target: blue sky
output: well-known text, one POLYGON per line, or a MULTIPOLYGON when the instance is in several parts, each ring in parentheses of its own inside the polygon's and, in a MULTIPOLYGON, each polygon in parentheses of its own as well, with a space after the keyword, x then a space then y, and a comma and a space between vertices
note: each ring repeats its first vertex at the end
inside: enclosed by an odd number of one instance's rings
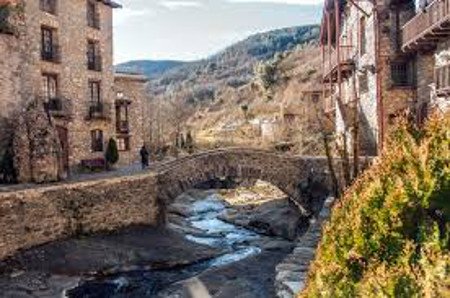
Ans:
POLYGON ((164 59, 193 60, 206 57, 222 49, 227 46, 252 34, 278 28, 300 25, 318 23, 321 15, 321 0, 118 0, 124 7, 114 11, 115 62, 118 63, 130 60, 143 59, 164 59))

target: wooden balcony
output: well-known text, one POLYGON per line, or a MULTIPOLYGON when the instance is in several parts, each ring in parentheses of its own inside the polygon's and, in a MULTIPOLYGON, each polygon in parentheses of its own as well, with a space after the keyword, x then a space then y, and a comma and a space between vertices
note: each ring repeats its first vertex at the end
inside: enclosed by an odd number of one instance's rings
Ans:
POLYGON ((338 59, 338 53, 336 49, 332 49, 327 53, 325 53, 324 70, 324 78, 323 76, 325 82, 329 82, 330 80, 333 82, 337 81, 339 66, 340 68, 342 77, 344 78, 353 71, 354 65, 354 47, 349 45, 340 45, 339 62, 338 59))
POLYGON ((450 35, 450 0, 436 0, 427 6, 425 10, 419 12, 408 22, 402 27, 402 50, 406 52, 418 50, 426 50, 433 49, 440 40, 447 39, 450 35))
POLYGON ((435 70, 436 95, 440 96, 446 96, 450 95, 450 65, 444 65, 446 66, 437 67, 435 70))

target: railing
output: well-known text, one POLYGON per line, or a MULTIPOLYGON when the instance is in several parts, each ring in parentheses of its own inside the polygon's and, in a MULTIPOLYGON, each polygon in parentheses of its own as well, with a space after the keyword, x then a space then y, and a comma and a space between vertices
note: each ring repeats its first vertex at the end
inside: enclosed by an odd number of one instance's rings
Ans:
POLYGON ((404 47, 409 45, 418 39, 424 37, 425 34, 430 32, 430 30, 436 28, 445 21, 449 21, 450 11, 450 0, 435 0, 424 9, 417 14, 408 22, 403 26, 402 31, 402 42, 404 47))
POLYGON ((42 46, 41 55, 42 60, 51 62, 56 63, 60 63, 61 59, 60 53, 60 49, 58 45, 54 44, 52 44, 50 49, 46 48, 43 44, 42 46))
POLYGON ((129 121, 125 120, 118 120, 116 124, 116 129, 118 133, 129 133, 129 121))
MULTIPOLYGON (((327 76, 335 70, 337 69, 338 65, 338 54, 336 49, 330 49, 330 52, 326 53, 325 52, 324 71, 324 76, 327 76)), ((353 46, 349 45, 341 45, 340 48, 340 59, 339 63, 342 64, 351 64, 353 60, 354 51, 353 50, 353 46)))
POLYGON ((56 97, 58 98, 53 98, 46 100, 44 100, 44 106, 49 113, 54 117, 70 117, 72 114, 72 101, 66 98, 56 97))
POLYGON ((450 65, 444 65, 446 66, 437 67, 435 70, 436 94, 437 93, 438 95, 442 94, 446 94, 450 93, 450 65))
POLYGON ((102 119, 107 120, 105 119, 110 119, 111 110, 111 106, 108 104, 101 102, 89 102, 87 120, 102 119))
POLYGON ((97 71, 102 71, 102 59, 100 55, 96 55, 94 56, 88 56, 88 70, 97 71))

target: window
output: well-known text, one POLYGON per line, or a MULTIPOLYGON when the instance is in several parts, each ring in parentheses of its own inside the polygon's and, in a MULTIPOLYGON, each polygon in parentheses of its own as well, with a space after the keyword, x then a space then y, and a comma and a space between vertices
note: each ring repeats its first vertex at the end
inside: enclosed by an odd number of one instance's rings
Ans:
POLYGON ((100 48, 99 43, 98 41, 88 40, 87 49, 87 53, 88 69, 91 70, 97 71, 101 71, 101 63, 100 48))
POLYGON ((128 104, 120 104, 116 105, 116 124, 117 132, 122 133, 129 133, 129 124, 128 117, 129 115, 128 104))
POLYGON ((395 86, 401 87, 406 86, 412 86, 414 82, 412 66, 412 63, 406 62, 391 62, 390 66, 391 72, 391 77, 392 85, 395 86))
POLYGON ((366 31, 366 21, 365 17, 361 17, 359 27, 359 48, 360 54, 361 56, 365 54, 367 50, 366 31))
POLYGON ((93 28, 100 29, 100 23, 98 10, 98 6, 95 0, 88 0, 87 3, 87 20, 88 26, 93 28))
POLYGON ((58 62, 58 48, 55 41, 56 30, 52 28, 46 27, 42 27, 41 30, 41 55, 43 60, 48 61, 54 62, 58 62))
POLYGON ((91 150, 94 152, 103 152, 103 131, 101 130, 92 130, 91 133, 91 150))
POLYGON ((121 151, 129 151, 130 149, 130 138, 128 137, 118 137, 117 140, 118 150, 121 151))
POLYGON ((53 99, 57 98, 57 87, 58 89, 57 76, 54 74, 45 74, 45 72, 42 76, 42 94, 46 102, 48 102, 53 99))
POLYGON ((89 81, 89 90, 90 102, 93 103, 101 103, 101 83, 98 81, 89 81))
POLYGON ((40 9, 43 11, 47 12, 51 14, 56 14, 56 0, 40 0, 40 9))

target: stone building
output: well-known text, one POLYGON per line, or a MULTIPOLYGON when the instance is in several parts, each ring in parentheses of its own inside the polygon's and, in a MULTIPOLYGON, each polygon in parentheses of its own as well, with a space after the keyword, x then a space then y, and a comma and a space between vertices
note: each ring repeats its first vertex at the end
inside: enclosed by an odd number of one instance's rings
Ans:
POLYGON ((386 0, 364 1, 326 0, 324 6, 320 39, 322 47, 323 65, 323 86, 331 91, 331 95, 326 98, 324 107, 326 116, 335 124, 335 131, 340 141, 338 144, 347 145, 348 150, 354 152, 351 146, 355 137, 355 143, 359 144, 359 152, 363 155, 376 155, 382 145, 389 125, 396 116, 403 111, 410 109, 415 101, 415 91, 414 60, 401 50, 401 28, 414 14, 414 0, 386 0))
POLYGON ((145 90, 147 79, 146 77, 138 74, 126 73, 116 73, 115 78, 114 88, 116 96, 115 98, 116 132, 116 138, 120 155, 119 165, 129 165, 135 162, 139 156, 139 149, 143 146, 147 139, 146 133, 149 129, 145 118, 147 105, 145 104, 146 96, 146 90, 145 90))
POLYGON ((426 117, 429 110, 445 111, 450 109, 450 0, 442 0, 438 1, 430 1, 422 4, 417 8, 417 12, 402 28, 402 51, 413 56, 417 65, 417 97, 416 108, 418 121, 422 121, 426 117))
MULTIPOLYGON (((113 62, 113 9, 121 6, 110 0, 45 0, 27 1, 21 0, 0 4, 0 50, 2 54, 0 61, 0 114, 1 118, 11 118, 16 114, 25 113, 29 107, 43 108, 48 118, 48 125, 57 131, 60 144, 59 162, 60 176, 64 178, 69 172, 78 170, 81 164, 91 161, 102 161, 109 138, 117 139, 124 152, 124 163, 131 163, 131 156, 127 156, 126 149, 135 150, 137 143, 142 144, 142 103, 134 104, 125 109, 130 125, 125 135, 119 134, 116 113, 120 111, 117 89, 135 100, 144 100, 143 87, 144 79, 138 76, 127 78, 122 75, 115 76, 113 62), (113 86, 117 81, 118 87, 113 86)), ((29 163, 29 167, 37 166, 29 163)), ((21 181, 33 180, 25 178, 21 181)))

